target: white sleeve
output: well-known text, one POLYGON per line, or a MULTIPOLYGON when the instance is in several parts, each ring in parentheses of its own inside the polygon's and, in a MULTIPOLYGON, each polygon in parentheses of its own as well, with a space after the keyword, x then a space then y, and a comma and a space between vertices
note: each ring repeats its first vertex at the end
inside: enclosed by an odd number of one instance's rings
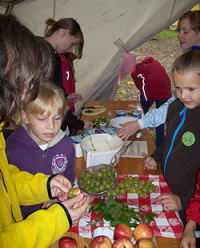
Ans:
POLYGON ((157 127, 162 124, 165 123, 167 114, 168 106, 176 99, 176 95, 174 91, 172 95, 172 96, 168 101, 163 104, 157 109, 155 108, 150 111, 147 112, 144 117, 139 120, 138 121, 141 128, 141 129, 149 127, 157 127))

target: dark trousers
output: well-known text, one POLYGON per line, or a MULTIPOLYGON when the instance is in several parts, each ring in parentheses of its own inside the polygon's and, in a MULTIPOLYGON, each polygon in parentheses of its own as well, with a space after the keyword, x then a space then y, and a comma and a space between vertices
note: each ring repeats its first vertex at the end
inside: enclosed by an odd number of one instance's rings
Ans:
MULTIPOLYGON (((196 247, 199 248, 200 248, 200 238, 198 238, 200 237, 196 238, 196 247)), ((200 227, 197 223, 196 231, 200 232, 200 227)))
MULTIPOLYGON (((143 100, 141 96, 140 99, 140 101, 143 108, 145 114, 147 113, 149 109, 152 105, 155 102, 156 102, 156 108, 159 108, 163 103, 167 102, 168 98, 163 99, 155 101, 146 101, 143 100)), ((156 147, 160 146, 164 140, 165 135, 164 134, 164 128, 165 124, 161 124, 160 126, 156 127, 156 147)))
POLYGON ((200 238, 196 238, 196 247, 199 248, 200 248, 200 238))

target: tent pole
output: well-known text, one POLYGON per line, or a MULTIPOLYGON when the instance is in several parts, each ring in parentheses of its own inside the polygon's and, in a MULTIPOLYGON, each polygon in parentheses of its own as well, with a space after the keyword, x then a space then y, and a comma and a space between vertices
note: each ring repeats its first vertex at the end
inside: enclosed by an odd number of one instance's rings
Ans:
POLYGON ((5 10, 5 15, 9 15, 11 12, 15 4, 17 4, 25 1, 27 0, 15 0, 11 2, 6 1, 2 1, 0 2, 0 6, 3 5, 7 5, 6 12, 5 10))

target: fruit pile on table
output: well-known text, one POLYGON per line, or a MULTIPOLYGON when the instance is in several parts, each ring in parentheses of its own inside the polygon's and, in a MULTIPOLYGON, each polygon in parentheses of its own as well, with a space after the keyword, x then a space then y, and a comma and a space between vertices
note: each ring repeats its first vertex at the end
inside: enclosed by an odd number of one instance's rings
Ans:
POLYGON ((152 229, 148 224, 144 223, 141 223, 132 231, 130 227, 125 224, 118 224, 115 228, 113 232, 113 239, 114 241, 112 243, 112 239, 105 235, 101 235, 94 237, 94 238, 91 242, 91 248, 119 248, 123 247, 130 248, 156 248, 156 247, 155 243, 151 240, 154 238, 154 233, 152 229))
POLYGON ((133 193, 137 193, 142 198, 146 196, 146 193, 153 193, 154 191, 159 189, 159 187, 153 184, 151 180, 147 180, 146 182, 143 180, 139 180, 138 177, 128 176, 124 176, 124 179, 120 181, 120 182, 116 187, 116 188, 111 191, 108 191, 106 195, 107 198, 114 197, 118 196, 116 195, 124 194, 127 192, 133 193))
POLYGON ((103 167, 101 168, 100 168, 98 173, 90 173, 89 170, 86 169, 83 173, 80 174, 79 182, 81 190, 88 193, 98 193, 103 192, 107 190, 111 190, 115 185, 117 183, 116 170, 114 167, 103 167))

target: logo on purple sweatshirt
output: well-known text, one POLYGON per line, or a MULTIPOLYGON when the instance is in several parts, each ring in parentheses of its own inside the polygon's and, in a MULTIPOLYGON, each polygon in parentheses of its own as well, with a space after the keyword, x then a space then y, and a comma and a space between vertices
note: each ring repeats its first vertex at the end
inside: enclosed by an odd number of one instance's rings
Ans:
POLYGON ((55 176, 55 174, 59 174, 63 173, 66 169, 67 167, 68 161, 67 157, 63 154, 58 154, 52 158, 52 164, 51 169, 52 167, 52 172, 55 176))

